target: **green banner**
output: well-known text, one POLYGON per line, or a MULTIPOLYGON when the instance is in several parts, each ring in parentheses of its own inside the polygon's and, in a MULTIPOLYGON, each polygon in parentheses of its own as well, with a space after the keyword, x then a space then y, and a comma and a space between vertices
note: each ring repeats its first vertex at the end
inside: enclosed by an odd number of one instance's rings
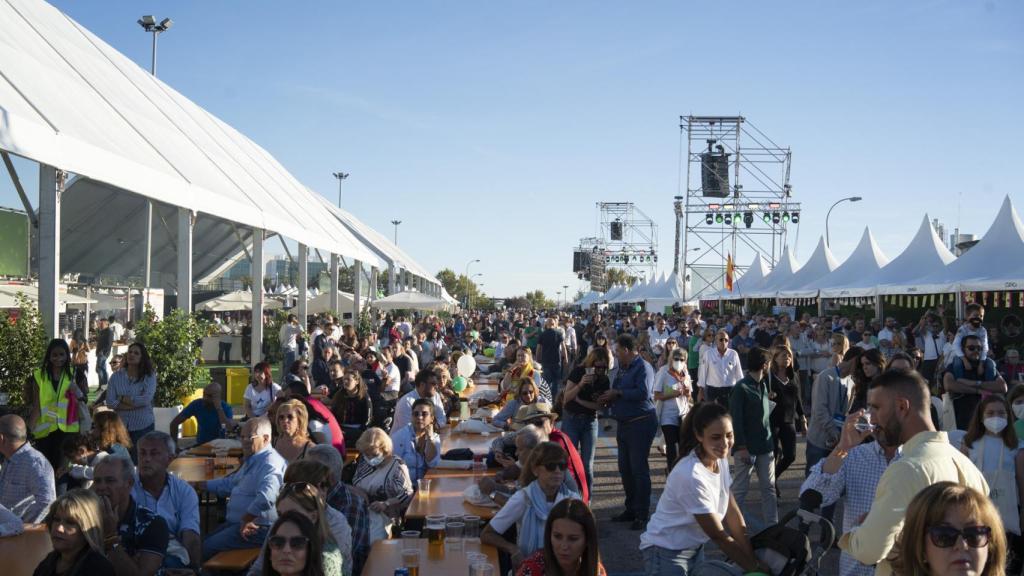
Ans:
POLYGON ((27 215, 23 212, 0 208, 0 275, 24 277, 29 276, 29 221, 27 215))

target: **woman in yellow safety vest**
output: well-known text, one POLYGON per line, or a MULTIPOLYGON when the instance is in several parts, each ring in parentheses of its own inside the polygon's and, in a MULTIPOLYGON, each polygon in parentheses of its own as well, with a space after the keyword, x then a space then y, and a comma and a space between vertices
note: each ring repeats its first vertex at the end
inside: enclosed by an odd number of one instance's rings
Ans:
POLYGON ((34 370, 31 376, 26 380, 24 397, 29 410, 26 423, 35 440, 34 445, 48 460, 56 471, 62 464, 61 446, 65 436, 79 434, 78 400, 87 398, 88 386, 84 372, 76 376, 72 366, 70 348, 64 339, 53 339, 48 345, 41 367, 34 370))

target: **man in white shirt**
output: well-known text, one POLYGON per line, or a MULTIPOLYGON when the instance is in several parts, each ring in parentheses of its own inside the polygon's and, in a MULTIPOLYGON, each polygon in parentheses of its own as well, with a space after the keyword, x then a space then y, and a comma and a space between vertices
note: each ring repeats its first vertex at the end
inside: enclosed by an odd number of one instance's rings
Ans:
POLYGON ((282 374, 283 379, 289 372, 290 365, 296 360, 298 353, 298 338, 302 333, 296 314, 289 314, 286 322, 281 327, 279 334, 279 340, 284 356, 282 374))
POLYGON ((439 427, 443 428, 447 426, 446 412, 442 397, 436 390, 440 383, 439 375, 432 370, 422 370, 416 377, 414 390, 402 396, 396 403, 391 430, 398 431, 411 422, 412 414, 412 406, 415 401, 424 398, 430 398, 434 406, 435 420, 439 427))
POLYGON ((112 335, 112 339, 115 343, 123 340, 125 330, 122 324, 117 321, 116 317, 112 315, 109 318, 109 327, 111 331, 112 335))
POLYGON ((729 346, 729 335, 723 330, 719 330, 715 337, 714 345, 700 358, 698 382, 704 401, 713 401, 728 407, 729 399, 733 386, 743 378, 743 373, 737 352, 729 346))
POLYGON ((664 350, 665 344, 670 336, 670 334, 666 326, 666 322, 664 318, 659 316, 656 321, 654 327, 648 329, 649 344, 653 350, 664 350))
POLYGON ((394 363, 389 348, 381 348, 379 355, 381 360, 378 374, 382 383, 382 394, 388 395, 392 398, 396 398, 401 389, 401 373, 398 367, 394 363))

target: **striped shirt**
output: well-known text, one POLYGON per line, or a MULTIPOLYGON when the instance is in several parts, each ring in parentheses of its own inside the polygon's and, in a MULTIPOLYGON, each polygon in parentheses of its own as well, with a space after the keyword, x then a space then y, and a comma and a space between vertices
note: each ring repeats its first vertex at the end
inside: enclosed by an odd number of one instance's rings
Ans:
POLYGON ((127 428, 131 432, 145 429, 155 423, 153 407, 152 403, 157 384, 157 378, 155 372, 141 380, 132 381, 129 377, 126 370, 120 369, 109 377, 106 405, 116 410, 127 428), (133 407, 121 407, 121 398, 126 396, 130 398, 133 407))
POLYGON ((38 523, 42 522, 52 502, 56 499, 54 471, 45 457, 27 442, 6 459, 0 471, 0 504, 22 519, 26 523, 38 523))

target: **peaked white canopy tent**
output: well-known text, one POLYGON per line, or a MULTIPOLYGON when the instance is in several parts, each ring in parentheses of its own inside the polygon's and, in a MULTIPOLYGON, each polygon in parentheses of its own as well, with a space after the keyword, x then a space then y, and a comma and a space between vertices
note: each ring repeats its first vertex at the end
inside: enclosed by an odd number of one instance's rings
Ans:
POLYGON ((739 278, 734 282, 732 293, 725 289, 708 299, 716 300, 719 299, 724 300, 739 299, 746 298, 748 294, 757 290, 764 284, 766 276, 770 273, 770 269, 760 254, 757 254, 753 262, 739 278))
POLYGON ((747 290, 746 298, 774 298, 780 286, 793 276, 798 267, 793 257, 789 247, 787 245, 784 249, 779 261, 776 265, 764 278, 762 283, 753 290, 747 290))
MULTIPOLYGON (((40 163, 38 215, 40 306, 47 332, 57 335, 57 291, 65 256, 70 267, 91 268, 82 272, 125 272, 117 266, 141 267, 148 286, 171 279, 178 288, 178 307, 191 309, 191 287, 198 255, 199 272, 214 272, 232 260, 213 251, 199 251, 207 245, 230 245, 236 256, 240 247, 253 260, 253 284, 262 285, 263 239, 273 233, 299 241, 300 292, 306 292, 308 246, 376 265, 386 249, 355 235, 337 214, 323 209, 325 200, 298 181, 268 152, 132 62, 82 26, 42 0, 6 0, 0 8, 0 151, 40 163), (108 231, 98 223, 118 221, 117 233, 96 240, 90 231, 108 231), (141 263, 123 264, 117 256, 131 250, 142 252, 141 263), (77 176, 66 183, 69 172, 77 176)), ((253 323, 254 348, 262 341, 262 323, 253 323)), ((264 309, 263 294, 254 291, 252 309, 264 309)), ((421 282, 436 284, 429 274, 420 273, 421 282)), ((299 298, 299 313, 305 313, 305 294, 299 298)), ((337 266, 333 267, 332 286, 337 287, 337 266)), ((410 258, 403 261, 408 270, 414 266, 410 258)))
POLYGON ((878 246, 869 228, 865 227, 862 237, 851 255, 839 266, 833 271, 812 284, 820 290, 820 297, 825 298, 874 296, 874 287, 852 288, 864 279, 877 274, 889 263, 889 259, 878 246))
MULTIPOLYGON (((240 290, 227 293, 200 303, 195 306, 196 311, 224 312, 233 311, 252 311, 252 292, 249 290, 240 290)), ((264 304, 264 309, 277 309, 282 307, 281 302, 271 299, 267 299, 264 304)))
POLYGON ((777 296, 789 298, 812 298, 817 296, 817 289, 813 285, 837 268, 838 264, 825 242, 825 237, 821 237, 814 251, 806 263, 790 277, 779 285, 777 296))

